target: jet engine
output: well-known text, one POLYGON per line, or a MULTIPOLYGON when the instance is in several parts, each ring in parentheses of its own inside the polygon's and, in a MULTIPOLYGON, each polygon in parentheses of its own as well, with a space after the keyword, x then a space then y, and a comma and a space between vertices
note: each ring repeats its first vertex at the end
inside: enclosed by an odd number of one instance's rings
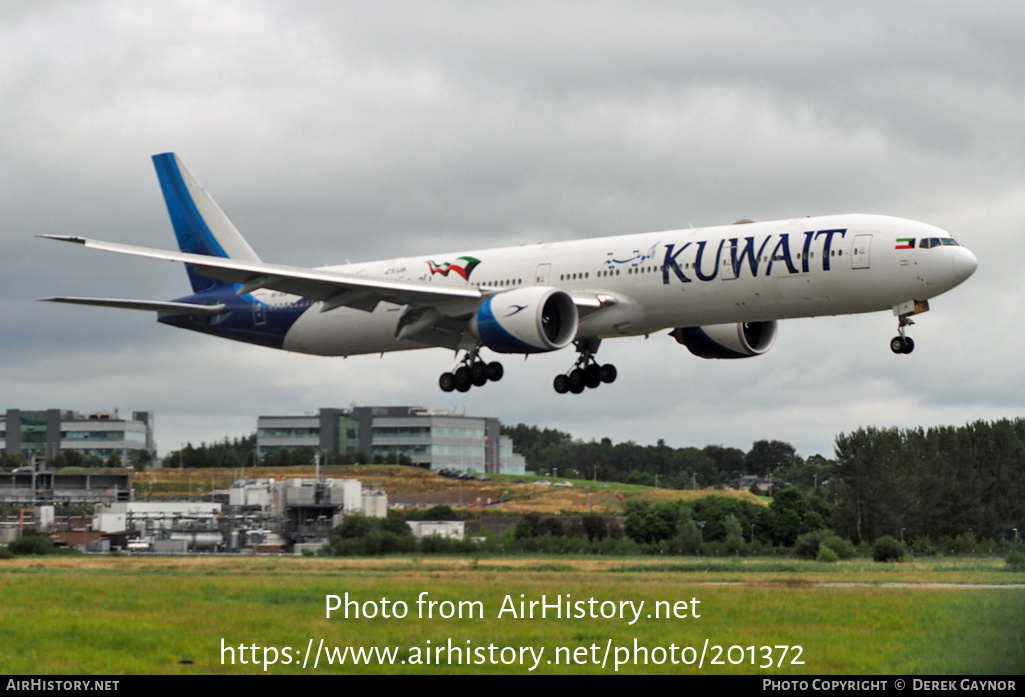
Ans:
POLYGON ((773 321, 712 325, 701 327, 683 327, 674 329, 670 334, 681 344, 687 347, 690 352, 699 357, 720 359, 729 358, 744 358, 763 354, 771 348, 775 341, 777 330, 777 322, 773 321))
POLYGON ((552 287, 536 286, 506 291, 490 297, 481 306, 471 320, 471 330, 487 348, 500 353, 528 353, 545 352, 560 349, 572 342, 576 335, 578 326, 578 312, 572 299, 567 293, 552 287))

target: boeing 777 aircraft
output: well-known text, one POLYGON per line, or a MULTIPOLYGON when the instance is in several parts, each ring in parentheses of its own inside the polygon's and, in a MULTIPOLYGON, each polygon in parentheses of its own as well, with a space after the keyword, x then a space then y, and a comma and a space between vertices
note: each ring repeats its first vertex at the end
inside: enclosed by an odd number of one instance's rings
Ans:
POLYGON ((502 364, 482 360, 481 349, 508 354, 551 352, 573 344, 578 354, 572 368, 554 379, 555 391, 579 393, 616 379, 617 369, 594 358, 603 339, 664 331, 701 358, 743 358, 764 354, 774 343, 779 319, 893 310, 899 329, 889 346, 894 353, 910 354, 915 344, 905 333, 913 315, 929 310, 928 300, 959 285, 976 271, 976 257, 941 229, 911 220, 874 215, 850 214, 649 233, 459 252, 307 269, 263 262, 175 153, 152 157, 180 249, 179 253, 68 236, 43 236, 101 250, 184 263, 194 292, 173 302, 52 296, 48 301, 154 311, 161 323, 245 342, 304 353, 339 356, 439 347, 462 353, 457 368, 440 376, 440 389, 465 391, 503 377, 502 364))

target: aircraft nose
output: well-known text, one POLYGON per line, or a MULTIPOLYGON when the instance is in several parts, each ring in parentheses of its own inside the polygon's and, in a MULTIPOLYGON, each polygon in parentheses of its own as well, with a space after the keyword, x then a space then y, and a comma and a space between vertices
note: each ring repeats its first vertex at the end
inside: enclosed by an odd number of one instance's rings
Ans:
POLYGON ((974 254, 964 247, 959 247, 953 261, 953 271, 959 282, 963 281, 970 277, 977 269, 977 260, 974 254))

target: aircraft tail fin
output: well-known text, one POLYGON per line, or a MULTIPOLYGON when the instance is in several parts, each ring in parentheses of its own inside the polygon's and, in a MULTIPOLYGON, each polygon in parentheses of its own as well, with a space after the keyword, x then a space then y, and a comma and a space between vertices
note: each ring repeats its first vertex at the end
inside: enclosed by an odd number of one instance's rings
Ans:
MULTIPOLYGON (((173 152, 153 155, 154 165, 181 252, 251 261, 261 260, 205 189, 173 152)), ((191 266, 185 265, 194 293, 206 290, 228 283, 195 274, 191 266)))

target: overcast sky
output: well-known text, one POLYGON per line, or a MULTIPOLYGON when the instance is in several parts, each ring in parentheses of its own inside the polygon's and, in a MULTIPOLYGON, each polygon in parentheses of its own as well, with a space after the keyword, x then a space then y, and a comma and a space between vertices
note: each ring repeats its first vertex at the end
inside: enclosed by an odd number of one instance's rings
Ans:
POLYGON ((412 404, 558 428, 577 437, 701 447, 713 443, 749 449, 754 440, 791 441, 802 455, 831 454, 835 435, 865 426, 930 426, 1020 416, 1025 402, 1020 317, 1025 301, 1021 264, 1025 223, 1025 5, 1020 2, 588 2, 108 2, 35 0, 0 4, 0 409, 152 410, 160 452, 254 431, 258 414, 298 414, 353 404, 412 404), (697 359, 667 335, 605 341, 598 357, 619 367, 618 382, 576 396, 555 394, 551 378, 573 363, 572 351, 505 360, 506 379, 465 394, 439 392, 436 377, 454 366, 453 353, 441 349, 348 359, 299 356, 160 326, 148 313, 36 303, 53 294, 169 299, 189 292, 182 266, 107 254, 36 239, 36 234, 72 234, 173 250, 175 241, 149 156, 177 151, 264 260, 308 266, 504 245, 832 213, 867 212, 915 218, 944 228, 977 255, 980 269, 963 286, 935 299, 911 331, 915 354, 895 357, 887 346, 897 326, 892 313, 784 321, 770 353, 744 361, 697 359))

